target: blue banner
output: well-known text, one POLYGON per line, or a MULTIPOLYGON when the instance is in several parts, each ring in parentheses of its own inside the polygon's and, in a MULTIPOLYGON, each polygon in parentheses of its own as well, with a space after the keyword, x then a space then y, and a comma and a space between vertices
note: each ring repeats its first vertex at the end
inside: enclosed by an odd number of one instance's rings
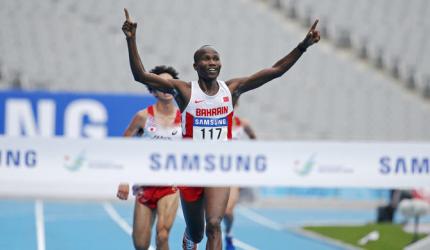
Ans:
POLYGON ((88 137, 99 138, 117 136, 121 136, 136 112, 149 106, 155 103, 156 99, 150 95, 108 94, 82 93, 55 92, 39 91, 29 92, 25 91, 0 91, 0 134, 11 136, 56 136, 79 137, 88 137))

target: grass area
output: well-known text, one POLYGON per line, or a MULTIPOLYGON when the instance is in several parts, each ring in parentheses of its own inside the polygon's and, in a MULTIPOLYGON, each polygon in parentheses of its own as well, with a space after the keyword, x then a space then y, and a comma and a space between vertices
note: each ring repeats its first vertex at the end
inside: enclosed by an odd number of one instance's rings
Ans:
MULTIPOLYGON (((364 249, 374 250, 387 249, 393 250, 398 249, 402 249, 409 244, 410 244, 413 238, 413 234, 411 234, 404 232, 401 225, 395 224, 369 224, 361 226, 314 226, 304 227, 304 229, 310 231, 351 244, 364 249), (379 231, 379 240, 369 242, 363 246, 357 245, 359 240, 374 230, 379 231)), ((425 234, 420 234, 418 239, 420 239, 426 236, 425 234)))

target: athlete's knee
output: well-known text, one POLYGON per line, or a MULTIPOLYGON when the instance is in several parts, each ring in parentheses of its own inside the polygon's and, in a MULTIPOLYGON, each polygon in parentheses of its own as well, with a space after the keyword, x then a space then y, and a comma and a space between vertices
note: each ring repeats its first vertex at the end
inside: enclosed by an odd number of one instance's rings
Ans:
POLYGON ((221 219, 216 217, 212 217, 214 218, 208 218, 206 225, 206 233, 208 237, 212 237, 216 235, 217 234, 221 233, 221 219))
POLYGON ((132 236, 133 240, 133 243, 136 250, 146 250, 149 248, 150 244, 149 238, 142 236, 143 235, 134 231, 133 232, 132 236))
POLYGON ((157 230, 157 235, 156 239, 157 241, 157 245, 163 245, 167 242, 168 242, 169 235, 169 231, 164 227, 157 230))
POLYGON ((192 230, 189 228, 188 227, 189 237, 193 242, 198 243, 201 241, 202 241, 203 237, 204 237, 204 233, 203 228, 198 230, 192 230))
POLYGON ((136 250, 145 250, 149 249, 150 244, 149 241, 147 241, 139 239, 134 238, 133 240, 134 246, 136 250))
POLYGON ((233 209, 231 209, 227 208, 225 212, 224 217, 231 218, 233 217, 233 209))

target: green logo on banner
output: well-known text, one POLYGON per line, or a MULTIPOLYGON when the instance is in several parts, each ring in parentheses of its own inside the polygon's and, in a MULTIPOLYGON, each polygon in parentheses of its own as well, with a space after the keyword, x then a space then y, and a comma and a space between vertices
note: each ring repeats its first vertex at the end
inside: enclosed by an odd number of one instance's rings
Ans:
POLYGON ((305 163, 301 164, 300 161, 297 161, 293 164, 295 164, 295 171, 298 175, 303 176, 307 176, 312 170, 315 165, 315 160, 314 162, 315 156, 315 154, 312 155, 307 159, 305 163))
POLYGON ((65 160, 64 167, 70 171, 72 172, 76 172, 77 171, 82 167, 85 160, 85 154, 86 153, 82 152, 76 156, 78 157, 72 158, 68 155, 65 156, 64 159, 65 160))

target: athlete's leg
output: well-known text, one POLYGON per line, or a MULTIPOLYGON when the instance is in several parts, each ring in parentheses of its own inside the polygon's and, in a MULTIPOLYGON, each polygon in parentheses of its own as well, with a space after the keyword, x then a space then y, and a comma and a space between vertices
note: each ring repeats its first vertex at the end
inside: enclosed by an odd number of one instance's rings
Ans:
POLYGON ((234 209, 239 199, 239 188, 237 187, 231 187, 230 189, 230 193, 224 218, 225 229, 226 235, 230 235, 234 219, 234 209))
POLYGON ((204 233, 204 217, 203 196, 198 199, 198 200, 190 202, 185 200, 181 194, 181 203, 184 217, 186 224, 186 230, 185 232, 187 235, 193 242, 198 243, 202 240, 204 233))
POLYGON ((222 249, 221 232, 221 221, 224 216, 228 200, 230 188, 228 187, 207 187, 204 191, 205 196, 206 228, 207 244, 206 249, 215 249, 220 250, 222 249))
POLYGON ((157 203, 157 221, 156 226, 157 234, 156 239, 157 243, 157 248, 162 250, 169 249, 168 241, 170 230, 172 226, 175 219, 179 201, 179 195, 177 191, 176 193, 167 195, 161 198, 157 203))
POLYGON ((148 249, 150 245, 151 234, 151 230, 154 220, 155 215, 155 211, 144 205, 139 202, 136 197, 135 202, 133 224, 133 231, 132 236, 135 249, 139 250, 148 249))

